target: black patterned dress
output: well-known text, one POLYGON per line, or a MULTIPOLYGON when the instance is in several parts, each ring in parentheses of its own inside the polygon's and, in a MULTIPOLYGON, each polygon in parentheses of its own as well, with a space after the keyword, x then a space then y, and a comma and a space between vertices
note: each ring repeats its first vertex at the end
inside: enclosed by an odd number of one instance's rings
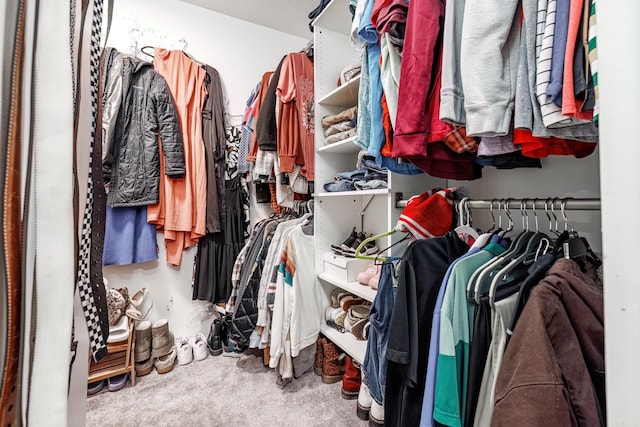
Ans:
POLYGON ((234 262, 245 243, 245 239, 248 235, 249 217, 249 201, 246 183, 243 177, 237 170, 237 164, 240 135, 239 126, 227 129, 225 180, 225 211, 220 213, 224 229, 217 233, 210 233, 200 238, 195 263, 195 272, 192 299, 210 301, 214 303, 226 303, 231 293, 231 276, 234 262))

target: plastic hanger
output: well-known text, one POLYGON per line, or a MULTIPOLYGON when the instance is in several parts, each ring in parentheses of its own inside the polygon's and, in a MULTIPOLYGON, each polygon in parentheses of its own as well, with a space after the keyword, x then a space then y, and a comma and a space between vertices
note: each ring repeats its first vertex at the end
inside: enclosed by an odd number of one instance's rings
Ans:
MULTIPOLYGON (((390 231, 367 238, 361 242, 359 246, 355 249, 355 258, 369 260, 374 261, 381 260, 385 262, 386 258, 379 255, 373 256, 361 254, 360 251, 364 248, 367 243, 395 234, 398 231, 395 229, 390 230, 390 231)), ((404 239, 400 240, 403 241, 404 239)))
POLYGON ((474 241, 478 239, 480 235, 476 229, 471 226, 471 216, 468 204, 469 197, 464 197, 456 204, 456 208, 458 212, 458 217, 460 225, 454 229, 458 236, 467 235, 472 237, 474 241))
POLYGON ((561 213, 563 217, 565 233, 568 233, 568 239, 562 243, 562 247, 564 258, 568 259, 572 259, 578 262, 582 268, 584 268, 584 264, 587 260, 596 266, 600 266, 602 262, 598 256, 593 252, 586 238, 579 236, 578 232, 568 225, 568 219, 565 210, 566 203, 568 199, 563 199, 561 202, 561 213))
MULTIPOLYGON (((527 249, 527 245, 530 240, 536 233, 532 232, 528 230, 528 225, 525 221, 525 217, 523 205, 521 202, 521 210, 523 218, 523 230, 513 241, 509 247, 505 252, 491 260, 489 264, 483 266, 482 270, 478 271, 476 277, 472 276, 473 280, 472 286, 473 290, 472 294, 468 294, 468 296, 473 295, 471 299, 478 304, 484 289, 489 289, 493 280, 497 277, 500 270, 510 263, 513 259, 518 257, 527 249)), ((508 230, 513 228, 513 221, 510 212, 508 216, 510 223, 508 230)), ((505 202, 505 209, 508 209, 509 198, 505 202)))
POLYGON ((493 205, 496 199, 492 199, 490 203, 490 212, 492 220, 492 224, 491 228, 484 233, 479 236, 471 247, 472 248, 481 248, 487 245, 490 241, 493 235, 494 235, 492 231, 495 229, 496 225, 495 216, 493 210, 493 205))

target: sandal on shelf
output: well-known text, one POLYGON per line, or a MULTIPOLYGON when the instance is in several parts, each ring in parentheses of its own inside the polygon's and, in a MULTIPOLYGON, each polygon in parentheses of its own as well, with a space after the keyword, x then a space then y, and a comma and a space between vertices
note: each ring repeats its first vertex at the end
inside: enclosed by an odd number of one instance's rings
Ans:
POLYGON ((130 318, 137 321, 144 320, 148 315, 150 311, 153 306, 153 301, 150 296, 148 292, 147 288, 142 288, 129 298, 129 302, 128 307, 126 310, 126 315, 130 318), (144 311, 143 315, 142 307, 144 303, 148 303, 148 307, 144 311))

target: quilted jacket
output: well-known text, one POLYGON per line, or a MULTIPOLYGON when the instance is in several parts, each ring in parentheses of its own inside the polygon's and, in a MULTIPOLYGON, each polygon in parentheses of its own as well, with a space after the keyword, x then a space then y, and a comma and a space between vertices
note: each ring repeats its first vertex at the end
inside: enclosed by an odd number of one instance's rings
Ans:
POLYGON ((245 345, 249 346, 249 338, 257 326, 258 314, 258 305, 257 303, 261 277, 263 272, 264 264, 273 235, 278 224, 278 221, 268 221, 258 225, 259 228, 252 245, 244 262, 242 268, 237 300, 236 298, 234 313, 229 333, 229 339, 241 347, 245 345))
MULTIPOLYGON (((160 153, 158 137, 162 145, 165 173, 169 178, 179 178, 185 175, 184 149, 176 110, 172 96, 164 78, 153 70, 153 65, 133 57, 123 56, 122 79, 122 99, 116 122, 113 140, 109 147, 110 152, 104 157, 112 159, 112 165, 102 163, 105 174, 105 181, 108 185, 108 204, 113 207, 141 206, 158 203, 159 199, 160 173, 160 153)), ((110 89, 109 79, 119 76, 108 76, 105 88, 110 89)), ((105 92, 105 100, 110 95, 105 92)))

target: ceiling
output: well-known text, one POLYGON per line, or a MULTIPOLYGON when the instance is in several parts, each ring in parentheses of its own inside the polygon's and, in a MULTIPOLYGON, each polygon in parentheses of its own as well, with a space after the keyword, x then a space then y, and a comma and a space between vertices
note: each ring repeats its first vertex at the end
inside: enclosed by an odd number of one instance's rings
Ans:
POLYGON ((267 27, 297 36, 311 40, 312 36, 308 25, 310 20, 307 15, 318 6, 320 0, 195 0, 181 0, 181 1, 209 9, 216 12, 267 27))

